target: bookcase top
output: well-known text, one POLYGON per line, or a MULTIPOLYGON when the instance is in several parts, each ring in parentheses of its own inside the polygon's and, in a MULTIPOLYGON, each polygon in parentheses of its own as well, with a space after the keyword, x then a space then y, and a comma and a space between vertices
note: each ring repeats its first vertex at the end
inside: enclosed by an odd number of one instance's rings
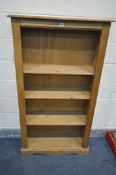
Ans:
POLYGON ((17 18, 22 19, 20 18, 27 19, 46 19, 51 20, 49 19, 54 20, 63 20, 72 21, 76 21, 91 22, 115 22, 115 19, 103 18, 89 18, 83 17, 69 16, 53 16, 39 15, 30 15, 16 14, 10 14, 7 16, 13 18, 17 18))

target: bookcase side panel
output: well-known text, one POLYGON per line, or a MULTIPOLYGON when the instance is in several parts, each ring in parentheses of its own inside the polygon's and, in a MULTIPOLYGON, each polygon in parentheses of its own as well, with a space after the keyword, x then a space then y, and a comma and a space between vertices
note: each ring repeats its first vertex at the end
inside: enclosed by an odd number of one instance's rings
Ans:
POLYGON ((95 66, 95 72, 92 88, 90 102, 87 115, 86 125, 85 132, 83 140, 83 145, 82 143, 83 148, 88 147, 89 140, 90 134, 93 118, 96 102, 99 86, 102 70, 104 60, 105 52, 107 44, 108 37, 109 35, 110 23, 103 23, 102 31, 101 32, 101 36, 99 44, 98 52, 95 66))
POLYGON ((12 18, 12 25, 13 35, 14 51, 15 62, 16 72, 17 83, 18 97, 19 108, 20 118, 20 123, 22 134, 22 147, 25 148, 27 147, 27 128, 26 124, 25 107, 25 101, 24 90, 23 73, 22 55, 22 53, 21 39, 20 24, 19 19, 12 18))

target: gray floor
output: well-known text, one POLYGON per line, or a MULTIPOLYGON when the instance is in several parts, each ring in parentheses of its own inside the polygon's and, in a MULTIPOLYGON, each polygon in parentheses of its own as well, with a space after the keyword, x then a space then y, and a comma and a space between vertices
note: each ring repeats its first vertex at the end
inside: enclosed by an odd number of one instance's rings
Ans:
POLYGON ((20 153, 20 139, 12 139, 8 138, 10 139, 0 139, 0 175, 115 175, 116 173, 116 159, 109 148, 104 138, 91 138, 90 143, 90 153, 86 156, 74 155, 54 156, 42 155, 22 156, 20 153))

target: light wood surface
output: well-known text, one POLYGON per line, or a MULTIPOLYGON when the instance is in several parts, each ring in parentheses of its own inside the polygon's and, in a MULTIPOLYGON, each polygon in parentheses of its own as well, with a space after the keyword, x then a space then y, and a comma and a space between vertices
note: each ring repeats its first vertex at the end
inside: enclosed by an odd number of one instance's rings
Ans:
POLYGON ((15 48, 14 51, 15 63, 16 71, 17 83, 18 99, 19 106, 20 118, 20 124, 22 132, 22 147, 25 148, 27 147, 27 129, 26 124, 25 107, 25 101, 24 92, 24 88, 23 71, 22 54, 21 37, 19 21, 18 19, 13 19, 12 22, 13 35, 14 47, 15 48))
POLYGON ((61 75, 59 74, 64 75, 93 75, 94 73, 94 71, 92 65, 75 66, 74 65, 72 66, 73 65, 68 66, 70 65, 44 65, 40 64, 42 65, 34 64, 24 64, 24 73, 29 74, 54 74, 58 75, 56 74, 61 75))
POLYGON ((41 138, 28 138, 28 145, 29 145, 28 149, 23 149, 21 150, 23 154, 32 154, 36 153, 45 154, 63 154, 61 153, 65 154, 74 153, 79 154, 79 153, 83 154, 87 154, 88 150, 88 148, 84 149, 82 149, 82 138, 70 137, 69 138, 67 137, 59 138, 61 137, 44 138, 45 137, 41 138))
POLYGON ((84 126, 86 121, 86 115, 27 115, 27 125, 44 126, 53 126, 51 125, 56 126, 62 125, 65 126, 79 126, 77 125, 81 126, 80 125, 84 126))
POLYGON ((14 14, 9 14, 8 17, 16 18, 20 18, 23 19, 21 18, 28 19, 50 19, 55 20, 53 19, 57 20, 61 20, 76 21, 85 21, 89 22, 88 21, 93 22, 97 21, 95 22, 111 22, 115 21, 115 19, 105 18, 89 18, 85 17, 87 18, 83 17, 79 17, 71 16, 73 17, 69 16, 58 16, 54 15, 56 16, 52 16, 48 15, 50 16, 46 15, 48 16, 42 15, 28 15, 14 14))
POLYGON ((90 92, 84 91, 77 91, 79 92, 73 91, 25 91, 25 98, 28 99, 76 99, 74 100, 79 99, 90 99, 90 92))
POLYGON ((79 66, 88 65, 93 65, 94 60, 96 57, 96 50, 98 46, 100 34, 100 31, 84 31, 80 30, 77 32, 78 31, 66 30, 53 30, 47 29, 23 28, 21 29, 22 37, 22 47, 23 57, 24 63, 41 64, 47 65, 45 64, 58 65, 81 65, 79 66))
POLYGON ((95 68, 95 72, 96 72, 94 77, 92 89, 91 94, 91 98, 88 110, 87 116, 86 127, 84 136, 83 141, 83 147, 87 147, 89 142, 90 133, 92 124, 93 118, 96 102, 98 91, 100 81, 102 70, 104 60, 105 52, 107 44, 107 42, 109 34, 110 24, 103 24, 103 28, 102 30, 101 37, 99 45, 98 55, 96 64, 95 68))
POLYGON ((20 120, 22 132, 22 153, 27 154, 38 154, 36 153, 44 154, 79 153, 84 154, 88 152, 88 147, 90 134, 97 96, 103 63, 110 25, 112 20, 108 19, 92 19, 71 17, 49 16, 38 16, 12 15, 8 15, 12 18, 13 34, 13 38, 15 50, 15 59, 17 79, 18 94, 19 104, 20 120))

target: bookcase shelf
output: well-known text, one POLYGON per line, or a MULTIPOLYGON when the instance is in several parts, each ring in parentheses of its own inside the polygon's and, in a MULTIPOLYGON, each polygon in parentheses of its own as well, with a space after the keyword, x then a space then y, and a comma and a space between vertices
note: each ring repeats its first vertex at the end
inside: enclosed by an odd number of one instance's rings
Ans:
POLYGON ((79 99, 90 99, 90 92, 84 91, 77 91, 79 92, 75 91, 25 91, 25 98, 28 99, 76 99, 74 100, 79 99))
POLYGON ((32 16, 10 15, 12 23, 14 48, 16 70, 20 120, 22 139, 22 145, 21 152, 24 154, 67 154, 72 153, 83 154, 87 154, 89 150, 89 140, 96 101, 104 58, 111 21, 112 20, 100 19, 70 18, 55 17, 37 16, 36 17, 32 16))
POLYGON ((73 152, 74 153, 86 154, 88 152, 88 148, 83 148, 82 150, 82 141, 83 139, 79 137, 78 138, 74 137, 53 137, 49 138, 28 138, 28 143, 29 147, 26 149, 22 148, 22 153, 27 154, 39 154, 37 153, 44 154, 68 154, 73 152))
POLYGON ((81 65, 77 66, 73 65, 45 65, 29 64, 24 64, 24 73, 29 74, 49 74, 64 75, 94 75, 94 70, 92 65, 81 65))
POLYGON ((39 126, 85 126, 86 122, 86 115, 28 115, 26 116, 27 118, 27 125, 30 126, 36 125, 39 126))

